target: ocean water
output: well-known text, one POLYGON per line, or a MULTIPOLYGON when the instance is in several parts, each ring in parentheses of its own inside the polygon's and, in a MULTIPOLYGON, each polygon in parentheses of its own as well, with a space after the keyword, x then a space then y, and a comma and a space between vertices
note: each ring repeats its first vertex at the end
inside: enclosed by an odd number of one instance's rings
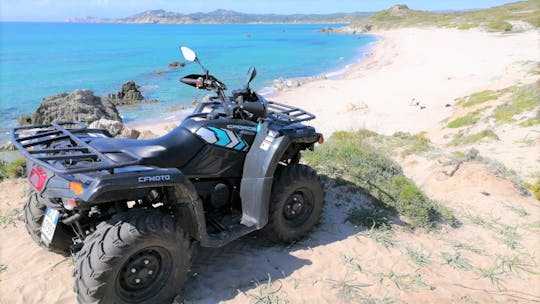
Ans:
POLYGON ((149 24, 79 24, 57 23, 0 23, 0 118, 3 122, 0 126, 0 139, 5 139, 9 128, 15 126, 19 115, 33 112, 44 97, 81 88, 91 89, 99 96, 118 91, 124 81, 133 80, 140 86, 145 97, 157 99, 158 103, 119 109, 125 123, 145 119, 162 119, 171 108, 183 105, 189 106, 194 98, 199 98, 207 93, 182 84, 177 81, 184 75, 202 72, 197 65, 191 63, 180 69, 169 70, 168 64, 173 61, 184 61, 178 49, 180 45, 186 45, 195 50, 204 66, 215 76, 227 85, 230 90, 244 85, 247 69, 252 65, 257 68, 258 75, 253 84, 254 88, 268 92, 273 79, 310 76, 341 71, 348 65, 359 60, 376 37, 367 35, 325 34, 317 31, 321 28, 334 25, 171 25, 149 24))

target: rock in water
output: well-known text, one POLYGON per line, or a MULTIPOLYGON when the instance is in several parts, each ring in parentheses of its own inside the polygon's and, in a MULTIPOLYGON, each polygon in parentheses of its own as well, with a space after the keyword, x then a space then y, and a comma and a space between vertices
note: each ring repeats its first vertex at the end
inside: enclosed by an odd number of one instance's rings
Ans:
POLYGON ((92 91, 86 89, 82 90, 76 90, 70 93, 64 93, 48 97, 44 99, 34 114, 24 115, 19 118, 19 125, 36 124, 45 124, 62 121, 80 121, 88 125, 95 121, 103 118, 119 122, 123 122, 115 106, 107 100, 103 100, 99 97, 94 95, 92 91))
POLYGON ((143 100, 145 98, 139 90, 139 86, 133 81, 128 81, 122 85, 120 92, 108 94, 108 100, 116 105, 126 105, 143 100))
POLYGON ((183 67, 187 64, 183 62, 173 61, 175 62, 172 62, 167 66, 172 69, 174 68, 178 68, 183 67))

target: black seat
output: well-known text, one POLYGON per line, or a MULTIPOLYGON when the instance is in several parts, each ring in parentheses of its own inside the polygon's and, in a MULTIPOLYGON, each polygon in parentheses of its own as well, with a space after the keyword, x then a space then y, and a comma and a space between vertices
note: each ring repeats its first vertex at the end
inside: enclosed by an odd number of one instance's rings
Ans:
POLYGON ((108 138, 97 138, 89 142, 90 145, 110 158, 114 161, 121 162, 132 160, 129 156, 130 154, 142 159, 142 165, 147 165, 160 167, 164 168, 181 167, 191 160, 204 145, 204 143, 200 138, 181 126, 163 136, 158 138, 147 140, 124 139, 108 138))

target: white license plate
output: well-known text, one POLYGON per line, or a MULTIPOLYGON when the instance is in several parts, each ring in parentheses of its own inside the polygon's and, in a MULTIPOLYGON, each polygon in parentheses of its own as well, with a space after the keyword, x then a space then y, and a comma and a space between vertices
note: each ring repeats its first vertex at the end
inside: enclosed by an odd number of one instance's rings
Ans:
POLYGON ((46 211, 42 225, 41 232, 41 240, 46 244, 44 245, 49 246, 52 241, 54 234, 59 218, 60 213, 57 210, 47 207, 46 211))

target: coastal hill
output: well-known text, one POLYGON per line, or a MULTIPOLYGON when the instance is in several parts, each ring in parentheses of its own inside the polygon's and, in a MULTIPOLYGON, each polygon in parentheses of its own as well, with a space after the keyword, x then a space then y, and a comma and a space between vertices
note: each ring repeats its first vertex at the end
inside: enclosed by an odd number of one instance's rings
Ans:
POLYGON ((432 27, 455 28, 466 30, 472 28, 480 28, 492 32, 511 32, 522 31, 540 27, 540 1, 532 0, 511 3, 482 10, 447 12, 431 12, 411 9, 405 5, 397 5, 385 10, 376 13, 351 23, 349 29, 355 31, 384 30, 408 27, 432 27))
POLYGON ((289 15, 267 14, 252 14, 220 9, 207 13, 197 13, 185 14, 174 12, 165 11, 166 10, 150 10, 137 14, 123 18, 111 19, 106 19, 95 17, 69 18, 65 21, 73 23, 114 23, 175 24, 225 24, 248 23, 261 23, 265 24, 282 23, 316 23, 350 23, 361 18, 369 16, 371 13, 362 12, 346 13, 322 14, 293 14, 289 15))

